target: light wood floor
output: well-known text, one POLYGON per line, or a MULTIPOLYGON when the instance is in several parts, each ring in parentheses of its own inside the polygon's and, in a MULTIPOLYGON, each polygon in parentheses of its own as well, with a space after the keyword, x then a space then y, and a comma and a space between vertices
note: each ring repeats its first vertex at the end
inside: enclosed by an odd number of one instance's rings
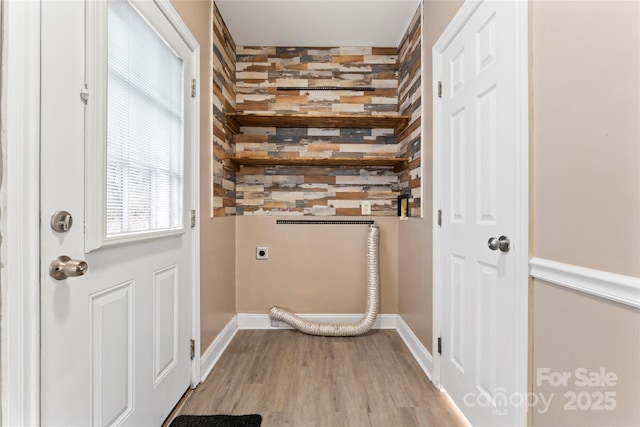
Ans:
POLYGON ((460 426, 465 425, 444 395, 433 386, 394 330, 374 330, 365 336, 348 338, 311 337, 292 330, 243 330, 238 332, 204 383, 190 394, 179 414, 239 414, 260 413, 263 418, 262 426, 294 426, 299 427, 332 426, 460 426))

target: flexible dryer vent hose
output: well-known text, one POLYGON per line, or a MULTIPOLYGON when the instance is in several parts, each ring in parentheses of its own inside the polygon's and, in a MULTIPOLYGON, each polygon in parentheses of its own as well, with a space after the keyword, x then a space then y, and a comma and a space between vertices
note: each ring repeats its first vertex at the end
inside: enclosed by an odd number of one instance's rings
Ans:
POLYGON ((369 331, 375 322, 378 311, 379 299, 379 257, 378 253, 379 233, 379 227, 375 225, 370 225, 368 230, 366 264, 367 276, 367 302, 366 311, 362 319, 353 323, 323 323, 315 322, 303 319, 289 311, 275 306, 270 309, 269 314, 272 319, 282 321, 304 333, 311 335, 330 336, 354 336, 363 334, 369 331))

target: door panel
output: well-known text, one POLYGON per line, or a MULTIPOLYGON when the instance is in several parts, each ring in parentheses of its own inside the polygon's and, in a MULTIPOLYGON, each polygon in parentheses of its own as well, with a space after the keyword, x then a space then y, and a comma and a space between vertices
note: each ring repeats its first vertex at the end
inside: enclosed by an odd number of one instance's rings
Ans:
POLYGON ((153 315, 154 321, 153 335, 154 339, 154 385, 160 382, 164 376, 168 374, 177 362, 178 346, 178 320, 179 306, 178 289, 179 273, 177 265, 173 265, 154 273, 154 311, 153 315))
POLYGON ((497 305, 497 272, 495 266, 479 263, 479 283, 477 299, 478 303, 478 320, 476 324, 476 336, 479 338, 477 342, 478 348, 477 353, 478 355, 476 368, 477 382, 481 391, 492 396, 497 387, 496 380, 496 376, 497 366, 496 361, 497 353, 496 337, 497 305))
POLYGON ((476 68, 476 74, 479 74, 489 67, 496 58, 496 15, 494 12, 490 17, 477 31, 475 36, 477 49, 476 50, 475 60, 476 68))
POLYGON ((451 196, 451 204, 450 208, 451 222, 456 222, 461 223, 465 221, 466 215, 466 203, 467 181, 466 177, 467 173, 466 166, 466 144, 465 131, 466 113, 464 108, 452 114, 450 119, 451 127, 451 157, 450 176, 451 188, 450 192, 451 196))
MULTIPOLYGON (((42 9, 41 192, 41 330, 41 416, 43 425, 160 425, 189 386, 191 369, 190 350, 192 312, 193 230, 185 226, 159 236, 145 235, 143 239, 130 239, 99 247, 86 234, 96 235, 94 226, 106 231, 106 218, 95 215, 94 202, 95 191, 85 191, 85 181, 92 190, 95 183, 107 183, 105 168, 85 167, 85 159, 100 151, 100 141, 105 135, 98 132, 85 132, 87 126, 95 126, 90 120, 96 114, 87 111, 105 103, 106 96, 91 85, 85 87, 87 71, 85 54, 91 55, 93 68, 100 62, 99 53, 85 46, 85 30, 95 27, 95 16, 87 13, 87 6, 105 5, 80 1, 44 1, 42 9), (55 280, 48 275, 50 261, 61 255, 88 262, 88 270, 84 276, 55 280), (51 213, 65 209, 73 215, 73 224, 67 232, 54 232, 49 224, 51 213), (85 103, 80 95, 82 87, 86 89, 85 103), (95 225, 95 217, 105 222, 95 225)), ((193 53, 154 2, 131 2, 151 26, 163 26, 158 33, 181 59, 183 70, 180 76, 184 101, 184 152, 172 154, 172 160, 180 159, 184 171, 191 170, 192 119, 197 99, 189 97, 191 80, 197 69, 193 53)), ((193 205, 193 191, 185 174, 181 217, 183 223, 193 205)))
POLYGON ((130 281, 109 288, 90 296, 91 350, 90 354, 91 366, 91 374, 92 419, 94 425, 110 425, 117 424, 128 416, 133 409, 134 365, 133 325, 134 313, 133 293, 134 283, 130 281))
POLYGON ((475 180, 476 201, 477 223, 487 225, 495 225, 498 217, 497 208, 497 174, 498 168, 496 130, 497 124, 496 113, 496 86, 494 85, 476 98, 476 126, 477 132, 475 140, 476 144, 475 149, 477 154, 475 168, 476 175, 475 180))

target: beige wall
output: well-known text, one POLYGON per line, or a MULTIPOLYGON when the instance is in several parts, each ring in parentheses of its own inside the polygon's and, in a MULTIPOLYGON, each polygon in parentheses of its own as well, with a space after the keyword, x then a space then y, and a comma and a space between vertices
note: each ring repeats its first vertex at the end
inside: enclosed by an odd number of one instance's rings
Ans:
POLYGON ((533 6, 533 71, 534 169, 534 253, 539 257, 640 278, 640 23, 640 3, 629 1, 552 2, 534 1, 533 6))
POLYGON ((640 426, 640 312, 628 306, 609 302, 597 297, 542 282, 536 282, 533 302, 535 307, 534 326, 534 368, 532 380, 533 392, 553 399, 547 411, 542 404, 532 408, 533 426, 601 426, 605 425, 640 426), (573 403, 565 393, 586 393, 595 398, 601 393, 614 392, 615 410, 564 410, 565 405, 573 403), (575 385, 581 378, 575 374, 580 367, 592 372, 616 373, 617 379, 614 386, 591 387, 575 385), (551 372, 568 372, 567 386, 554 386, 544 379, 544 368, 551 372))
POLYGON ((210 344, 236 313, 236 301, 235 240, 236 228, 235 217, 221 217, 213 219, 207 216, 202 220, 201 229, 201 293, 200 297, 201 315, 201 339, 202 344, 201 351, 204 352, 210 344))
POLYGON ((203 353, 235 313, 235 222, 233 218, 211 219, 211 157, 212 125, 211 72, 212 66, 211 9, 212 3, 208 0, 172 0, 173 5, 200 45, 200 149, 200 208, 201 272, 201 297, 201 349, 203 353))
MULTIPOLYGON (((276 216, 238 216, 236 229, 237 243, 237 311, 241 313, 266 313, 273 304, 301 313, 364 313, 366 302, 366 277, 365 273, 367 225, 276 225, 276 216), (269 246, 269 260, 255 260, 256 246, 269 246)), ((332 217, 329 219, 373 219, 380 228, 380 313, 397 313, 397 254, 398 242, 396 217, 332 217)))
POLYGON ((422 139, 423 161, 423 181, 422 190, 423 218, 413 218, 399 223, 399 266, 398 297, 399 313, 426 348, 432 352, 432 230, 432 176, 433 172, 432 161, 432 142, 433 128, 432 117, 432 64, 431 49, 463 2, 458 0, 442 1, 425 0, 423 12, 424 19, 422 48, 424 53, 423 58, 423 113, 422 117, 423 125, 422 139))
MULTIPOLYGON (((398 239, 401 243, 398 249, 399 254, 398 265, 399 276, 398 281, 398 300, 399 314, 430 353, 432 353, 433 323, 433 289, 432 276, 431 209, 425 211, 425 219, 417 218, 399 222, 398 239)), ((431 199, 422 198, 426 205, 431 206, 431 199)))
MULTIPOLYGON (((538 257, 636 277, 640 276, 640 68, 640 6, 638 2, 550 2, 534 1, 531 8, 532 38, 532 148, 533 254, 538 257)), ((533 425, 640 425, 640 313, 636 309, 538 281, 533 282, 533 354, 531 383, 535 392, 555 393, 554 404, 547 413, 532 412, 533 425), (614 391, 618 405, 614 411, 567 411, 562 408, 567 401, 563 394, 568 389, 539 387, 536 374, 545 367, 555 372, 573 372, 582 366, 593 372, 601 367, 618 375, 618 385, 610 388, 571 388, 572 392, 614 391)))

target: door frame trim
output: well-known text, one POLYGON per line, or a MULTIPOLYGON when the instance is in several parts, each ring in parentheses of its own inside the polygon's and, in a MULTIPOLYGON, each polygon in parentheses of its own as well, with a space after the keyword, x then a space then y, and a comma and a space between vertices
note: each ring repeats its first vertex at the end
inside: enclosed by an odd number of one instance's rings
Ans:
POLYGON ((191 172, 189 176, 191 207, 196 213, 196 223, 192 231, 191 247, 192 269, 192 302, 192 325, 191 339, 195 341, 194 350, 194 357, 191 361, 191 370, 190 385, 193 390, 200 382, 201 345, 200 340, 200 225, 201 221, 200 208, 200 99, 201 95, 200 56, 200 45, 169 0, 154 0, 154 2, 183 39, 193 53, 194 65, 194 77, 196 81, 195 97, 190 98, 193 104, 193 113, 190 119, 190 125, 192 129, 189 151, 190 155, 190 166, 191 172))
POLYGON ((5 148, 6 186, 1 190, 5 208, 2 225, 4 236, 2 251, 3 262, 2 281, 2 425, 40 425, 40 234, 39 230, 40 212, 40 66, 40 2, 3 2, 3 37, 4 41, 3 68, 3 104, 6 115, 3 144, 5 148))
MULTIPOLYGON (((515 36, 516 64, 515 125, 517 137, 516 146, 516 168, 515 187, 517 192, 516 225, 513 241, 518 242, 518 246, 514 248, 517 305, 516 306, 517 320, 515 327, 517 332, 516 351, 516 373, 517 393, 526 398, 528 378, 528 299, 529 277, 528 255, 529 251, 529 57, 528 34, 528 2, 518 0, 515 4, 516 32, 515 36)), ((442 108, 438 96, 438 83, 441 79, 442 71, 442 54, 484 0, 466 0, 432 48, 433 132, 433 220, 432 224, 433 238, 433 335, 432 348, 437 349, 437 340, 440 335, 444 309, 442 297, 442 235, 438 220, 438 209, 441 209, 443 173, 441 165, 442 153, 442 108)), ((433 376, 436 386, 442 389, 441 381, 441 356, 434 351, 434 369, 433 376)), ((517 415, 517 425, 527 425, 526 409, 523 405, 517 415)))
POLYGON ((175 9, 168 0, 153 0, 184 40, 194 54, 194 77, 196 81, 195 97, 192 98, 193 105, 193 113, 190 119, 190 125, 193 131, 190 149, 190 165, 191 173, 189 177, 190 181, 191 209, 195 210, 196 214, 195 226, 192 230, 191 248, 192 268, 192 338, 195 342, 194 349, 194 357, 191 361, 191 374, 190 383, 193 390, 200 382, 201 345, 200 340, 200 225, 201 221, 200 208, 200 100, 202 83, 200 73, 200 48, 199 44, 175 9))

